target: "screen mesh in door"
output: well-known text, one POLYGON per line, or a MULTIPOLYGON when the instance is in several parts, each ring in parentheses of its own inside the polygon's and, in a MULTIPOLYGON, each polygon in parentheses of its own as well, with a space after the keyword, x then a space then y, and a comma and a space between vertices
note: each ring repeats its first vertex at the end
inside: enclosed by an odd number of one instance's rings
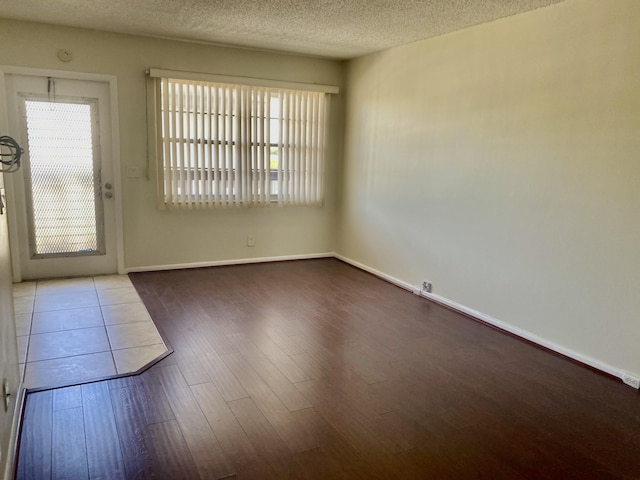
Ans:
POLYGON ((26 99, 25 103, 30 175, 28 189, 30 193, 30 232, 32 257, 64 255, 100 254, 104 248, 97 222, 97 207, 101 205, 99 197, 99 180, 96 167, 93 110, 90 103, 68 103, 42 100, 26 99))

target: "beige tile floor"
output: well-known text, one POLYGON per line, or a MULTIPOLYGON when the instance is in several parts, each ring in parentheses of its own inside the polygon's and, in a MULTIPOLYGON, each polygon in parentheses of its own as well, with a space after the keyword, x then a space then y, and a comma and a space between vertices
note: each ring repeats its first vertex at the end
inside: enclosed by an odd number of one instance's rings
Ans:
POLYGON ((166 347, 135 289, 126 275, 106 275, 101 276, 17 283, 13 285, 14 307, 21 370, 26 388, 37 388, 62 385, 91 380, 113 375, 134 372, 166 352, 166 347))

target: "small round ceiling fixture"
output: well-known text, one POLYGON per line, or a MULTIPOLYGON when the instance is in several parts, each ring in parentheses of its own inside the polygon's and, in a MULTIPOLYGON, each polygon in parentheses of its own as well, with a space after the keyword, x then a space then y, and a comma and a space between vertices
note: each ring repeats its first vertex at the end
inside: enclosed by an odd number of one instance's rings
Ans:
POLYGON ((66 62, 67 62, 71 61, 72 57, 70 50, 62 49, 58 51, 58 57, 61 61, 66 62))

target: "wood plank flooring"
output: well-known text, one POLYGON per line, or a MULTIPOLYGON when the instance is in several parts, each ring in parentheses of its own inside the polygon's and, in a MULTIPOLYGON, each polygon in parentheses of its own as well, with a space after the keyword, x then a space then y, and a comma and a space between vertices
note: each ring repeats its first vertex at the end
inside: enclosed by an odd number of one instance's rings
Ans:
POLYGON ((640 394, 621 383, 448 310, 333 259, 131 274, 132 280, 157 326, 176 351, 142 375, 28 394, 19 453, 18 479, 290 479, 599 479, 640 478, 640 394))

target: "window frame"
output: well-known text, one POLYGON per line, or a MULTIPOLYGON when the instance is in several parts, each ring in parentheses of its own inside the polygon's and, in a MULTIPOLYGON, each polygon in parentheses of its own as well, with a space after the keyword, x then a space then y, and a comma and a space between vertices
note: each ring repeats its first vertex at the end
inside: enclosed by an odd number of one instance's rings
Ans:
MULTIPOLYGON (((328 125, 328 106, 330 94, 338 94, 339 88, 332 86, 286 82, 240 77, 234 77, 150 69, 147 73, 148 135, 148 164, 155 163, 158 193, 158 205, 159 209, 216 207, 221 206, 251 206, 277 203, 281 205, 306 204, 322 204, 324 200, 324 155, 328 125), (234 182, 233 185, 238 185, 236 175, 243 175, 241 181, 244 189, 249 181, 255 189, 256 178, 265 171, 264 163, 260 169, 253 165, 259 161, 252 156, 247 163, 246 152, 251 155, 260 150, 267 153, 269 192, 268 201, 253 201, 256 197, 247 197, 247 193, 230 193, 230 198, 220 203, 209 198, 203 199, 203 192, 198 192, 196 187, 188 193, 182 192, 178 196, 184 200, 177 203, 170 194, 171 201, 167 201, 167 180, 164 138, 162 132, 165 115, 162 102, 167 98, 160 86, 162 81, 201 84, 216 84, 220 86, 241 87, 255 87, 260 89, 261 95, 267 95, 269 103, 277 100, 279 116, 274 118, 271 109, 266 113, 256 106, 254 89, 249 88, 251 103, 247 106, 249 111, 234 112, 223 110, 207 113, 218 122, 221 116, 231 115, 235 123, 235 115, 243 115, 243 121, 254 126, 256 121, 270 124, 275 119, 281 126, 285 120, 283 119, 284 99, 281 92, 292 96, 297 92, 309 102, 307 95, 325 94, 317 97, 319 102, 325 102, 317 112, 307 112, 307 118, 286 118, 288 122, 297 122, 305 126, 304 134, 294 138, 302 141, 302 146, 296 144, 283 138, 282 131, 276 140, 267 132, 268 137, 261 136, 249 129, 249 135, 235 138, 228 135, 217 138, 173 138, 169 141, 195 146, 202 145, 221 147, 225 149, 245 148, 244 166, 247 173, 243 174, 237 164, 227 164, 207 169, 197 164, 190 163, 188 168, 191 172, 188 176, 188 182, 202 181, 202 176, 216 174, 216 178, 234 182), (319 175, 310 182, 320 181, 319 199, 315 201, 300 200, 296 194, 289 191, 280 190, 273 192, 274 187, 282 190, 286 182, 282 178, 290 173, 283 168, 283 152, 287 148, 287 156, 293 152, 297 156, 301 150, 311 150, 323 162, 319 172, 304 173, 307 175, 319 175), (317 128, 323 137, 314 139, 321 142, 321 148, 311 148, 305 143, 309 138, 309 128, 317 128), (278 149, 278 167, 272 168, 273 148, 278 149), (309 116, 317 113, 319 120, 311 121, 309 116), (193 199, 193 194, 198 196, 197 201, 193 199), (190 195, 189 202, 183 199, 190 195), (235 145, 239 141, 241 146, 235 145)), ((192 123, 199 112, 195 112, 186 118, 192 123)), ((212 183, 206 195, 210 197, 214 195, 212 183)), ((263 198, 268 189, 264 188, 261 194, 263 198)), ((180 173, 184 173, 184 164, 180 173)), ((299 181, 300 172, 296 172, 299 181)), ((263 155, 260 160, 266 161, 263 155)))

